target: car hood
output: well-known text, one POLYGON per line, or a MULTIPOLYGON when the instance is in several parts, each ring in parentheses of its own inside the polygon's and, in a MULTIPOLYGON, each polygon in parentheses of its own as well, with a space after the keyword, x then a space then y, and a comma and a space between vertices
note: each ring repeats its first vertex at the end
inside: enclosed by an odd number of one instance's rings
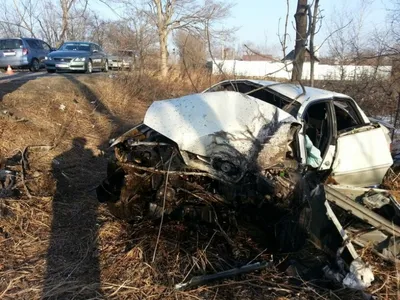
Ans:
POLYGON ((175 142, 181 150, 212 158, 217 153, 223 152, 231 156, 240 157, 248 162, 253 162, 263 167, 273 162, 274 158, 288 152, 288 145, 293 139, 294 131, 301 126, 294 117, 275 106, 253 97, 236 92, 224 91, 188 95, 180 98, 153 102, 147 111, 143 122, 144 124, 175 142))
POLYGON ((51 53, 50 52, 49 57, 86 57, 90 56, 90 53, 85 51, 55 51, 51 53))

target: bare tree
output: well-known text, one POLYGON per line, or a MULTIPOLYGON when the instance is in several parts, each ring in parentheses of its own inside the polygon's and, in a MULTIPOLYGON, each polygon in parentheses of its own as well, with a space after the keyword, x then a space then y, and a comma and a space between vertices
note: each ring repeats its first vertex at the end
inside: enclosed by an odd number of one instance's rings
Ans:
MULTIPOLYGON (((142 12, 146 14, 153 25, 157 30, 159 46, 159 65, 162 77, 166 77, 168 72, 168 38, 172 31, 179 29, 192 32, 204 32, 205 24, 207 24, 210 30, 212 23, 220 21, 227 17, 230 11, 231 5, 217 0, 211 0, 201 3, 197 0, 147 0, 146 4, 140 8, 142 12)), ((127 1, 129 6, 137 7, 136 2, 132 1, 127 1)))
POLYGON ((90 26, 91 20, 95 19, 96 15, 88 11, 88 4, 89 0, 60 0, 56 1, 50 0, 2 0, 0 6, 4 8, 3 13, 0 17, 0 33, 6 36, 21 36, 40 37, 52 44, 58 44, 67 39, 78 37, 86 37, 90 31, 90 26))
POLYGON ((13 0, 12 2, 5 0, 3 0, 0 4, 1 9, 3 14, 0 18, 1 29, 3 34, 7 36, 24 35, 28 35, 34 37, 36 36, 35 28, 36 24, 37 6, 37 2, 30 0, 13 0))
POLYGON ((147 15, 137 10, 131 13, 117 21, 107 23, 103 26, 105 30, 105 38, 104 45, 107 50, 111 52, 114 52, 118 50, 132 50, 134 53, 134 64, 141 74, 149 58, 157 52, 157 34, 153 27, 149 22, 147 15))
POLYGON ((72 7, 77 0, 59 0, 60 2, 61 9, 62 13, 62 24, 61 31, 59 39, 63 42, 69 35, 69 17, 72 7))
POLYGON ((298 0, 297 10, 295 15, 296 27, 295 57, 293 62, 292 81, 300 81, 302 77, 302 73, 305 56, 306 46, 308 34, 307 27, 307 18, 308 8, 307 0, 298 0))
POLYGON ((174 37, 174 42, 177 47, 182 66, 187 70, 203 68, 206 64, 206 44, 205 40, 203 36, 195 35, 185 31, 178 31, 174 37))
POLYGON ((314 0, 315 1, 314 3, 312 19, 310 35, 310 48, 309 46, 310 52, 310 84, 313 88, 314 84, 314 70, 316 57, 315 56, 316 50, 314 44, 314 39, 317 32, 317 24, 320 19, 321 21, 321 18, 319 8, 319 0, 314 0))

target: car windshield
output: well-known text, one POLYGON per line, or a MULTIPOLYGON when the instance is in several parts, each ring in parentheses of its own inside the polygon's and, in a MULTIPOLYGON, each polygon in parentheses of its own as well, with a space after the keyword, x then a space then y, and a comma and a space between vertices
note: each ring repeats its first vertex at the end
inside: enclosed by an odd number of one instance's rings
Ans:
POLYGON ((118 51, 114 51, 113 54, 114 57, 132 57, 134 56, 134 52, 130 50, 116 50, 118 51))
POLYGON ((23 48, 23 44, 21 40, 17 39, 2 39, 4 40, 0 40, 0 50, 5 50, 18 49, 23 48))
POLYGON ((64 43, 60 48, 60 50, 75 51, 85 51, 89 52, 90 50, 90 44, 86 43, 64 43))

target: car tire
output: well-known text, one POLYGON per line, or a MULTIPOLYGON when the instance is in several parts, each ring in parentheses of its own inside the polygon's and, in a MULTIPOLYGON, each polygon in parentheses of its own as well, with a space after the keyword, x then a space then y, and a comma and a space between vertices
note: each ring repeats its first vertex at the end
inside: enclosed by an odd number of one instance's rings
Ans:
POLYGON ((104 72, 108 72, 109 71, 109 67, 108 62, 106 59, 104 66, 105 67, 101 70, 104 72))
POLYGON ((50 73, 55 73, 56 71, 57 70, 52 70, 48 69, 47 72, 50 73))
POLYGON ((32 61, 29 67, 29 69, 31 72, 35 72, 39 71, 40 67, 39 59, 38 61, 35 57, 33 60, 32 58, 32 61))
POLYGON ((89 60, 86 66, 86 72, 87 74, 91 74, 93 71, 93 65, 91 60, 89 60))

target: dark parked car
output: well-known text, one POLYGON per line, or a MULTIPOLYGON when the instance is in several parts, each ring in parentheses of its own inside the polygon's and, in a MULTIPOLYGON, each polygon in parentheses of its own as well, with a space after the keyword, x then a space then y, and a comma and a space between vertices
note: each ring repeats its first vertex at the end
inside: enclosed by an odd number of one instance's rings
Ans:
POLYGON ((47 55, 54 49, 50 47, 47 43, 41 40, 32 38, 9 38, 5 39, 0 39, 0 68, 7 68, 9 64, 13 68, 28 68, 32 71, 38 71, 42 67, 44 67, 44 60, 47 55))
POLYGON ((58 50, 51 53, 47 56, 45 62, 46 68, 49 73, 53 73, 57 71, 82 71, 88 73, 92 73, 93 70, 99 70, 107 72, 109 67, 107 56, 100 46, 94 43, 88 42, 65 42, 58 50))

